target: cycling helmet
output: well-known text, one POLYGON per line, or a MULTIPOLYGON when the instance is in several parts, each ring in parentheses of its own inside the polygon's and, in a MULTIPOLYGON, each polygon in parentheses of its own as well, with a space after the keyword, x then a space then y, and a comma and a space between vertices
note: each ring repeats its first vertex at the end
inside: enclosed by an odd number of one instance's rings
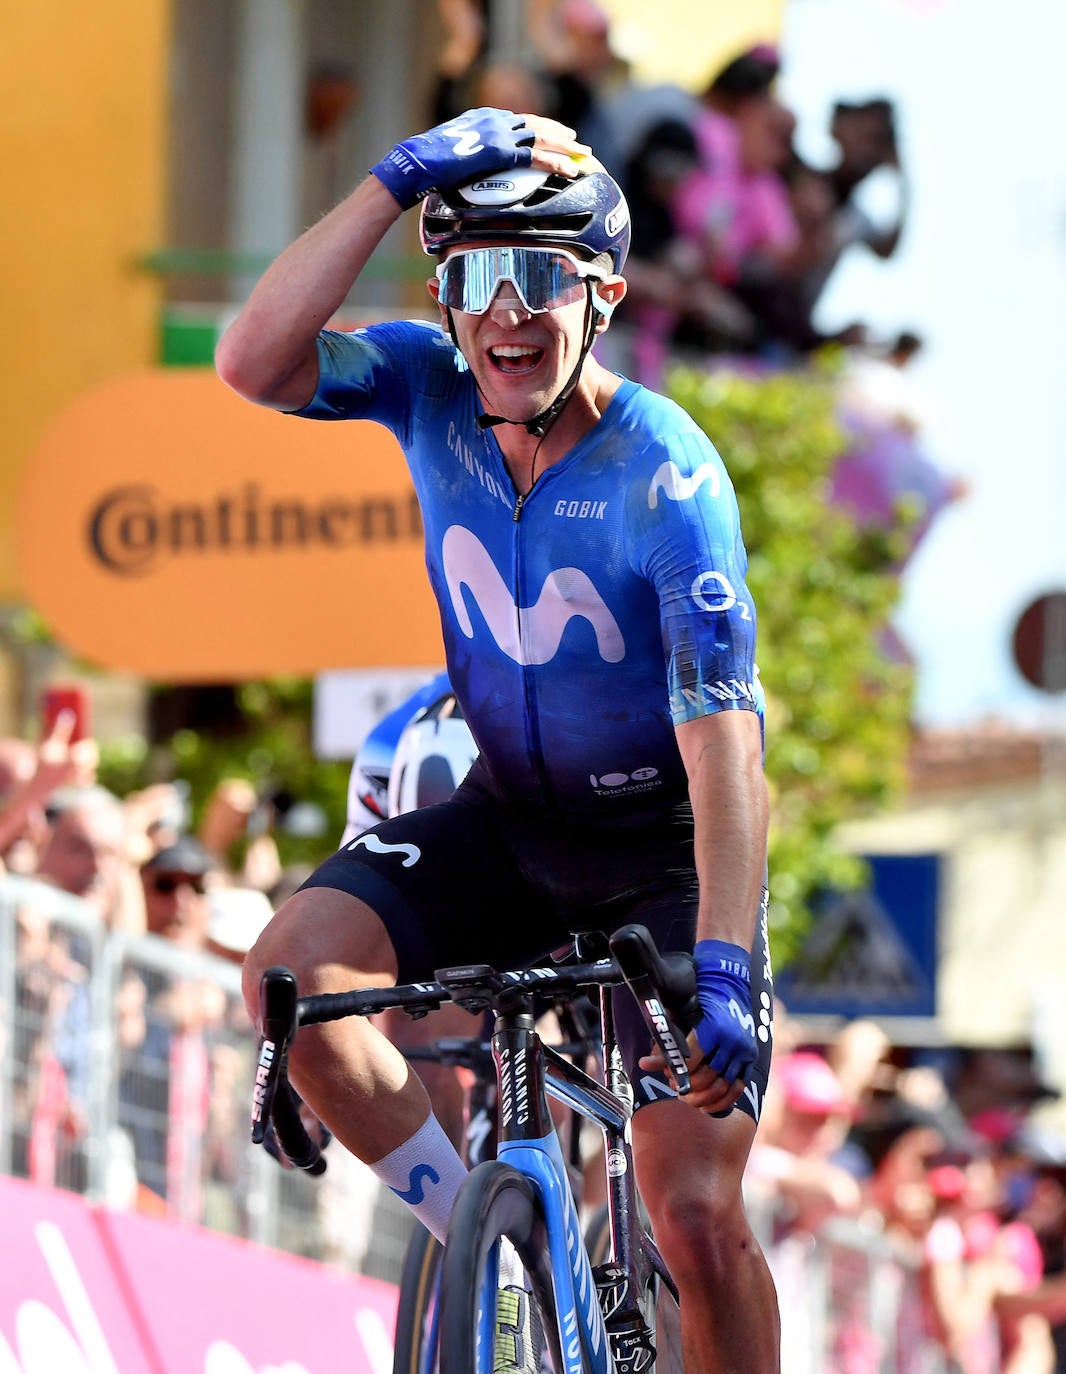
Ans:
POLYGON ((388 815, 393 816, 448 799, 465 776, 479 752, 454 695, 448 693, 416 715, 400 734, 388 782, 388 815))
POLYGON ((629 208, 620 187, 598 161, 588 158, 589 169, 571 178, 530 168, 513 169, 485 177, 455 190, 431 193, 421 204, 420 235, 424 252, 438 257, 451 247, 475 238, 487 242, 525 240, 537 244, 575 247, 591 258, 609 252, 615 274, 621 273, 628 253, 631 233, 629 208))

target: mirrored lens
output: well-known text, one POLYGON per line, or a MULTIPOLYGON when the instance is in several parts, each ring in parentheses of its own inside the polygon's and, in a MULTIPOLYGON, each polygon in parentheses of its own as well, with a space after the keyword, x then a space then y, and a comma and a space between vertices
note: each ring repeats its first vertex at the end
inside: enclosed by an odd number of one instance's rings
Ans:
POLYGON ((581 264, 567 254, 535 249, 506 247, 478 249, 452 256, 437 270, 441 284, 440 299, 446 306, 469 313, 480 314, 487 310, 502 281, 510 281, 529 312, 537 313, 566 304, 577 297, 585 273, 581 264))

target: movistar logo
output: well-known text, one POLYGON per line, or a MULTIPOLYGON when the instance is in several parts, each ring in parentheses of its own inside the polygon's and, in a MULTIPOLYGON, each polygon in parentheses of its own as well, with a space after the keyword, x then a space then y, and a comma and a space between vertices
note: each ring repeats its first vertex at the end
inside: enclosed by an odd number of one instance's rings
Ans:
POLYGON ((407 1204, 413 1206, 420 1206, 425 1201, 425 1191, 423 1187, 423 1180, 427 1180, 431 1184, 435 1185, 440 1183, 440 1176, 430 1165, 422 1163, 416 1166, 409 1175, 407 1191, 396 1188, 391 1189, 394 1194, 407 1204))
POLYGON ((416 863, 421 857, 421 850, 415 845, 408 843, 391 844, 384 842, 371 832, 358 837, 347 846, 349 852, 360 846, 366 847, 371 852, 383 855, 396 853, 405 855, 401 866, 408 867, 416 863))
POLYGON ((555 657, 568 623, 575 618, 586 620, 594 630, 599 656, 606 662, 617 663, 626 655, 623 637, 617 622, 588 576, 578 568, 568 567, 552 571, 545 580, 536 602, 527 607, 516 606, 511 592, 483 545, 471 531, 455 524, 446 531, 442 545, 443 568, 455 616, 464 635, 473 640, 474 628, 463 594, 464 587, 470 592, 500 650, 515 662, 523 666, 542 665, 555 657))
POLYGON ((658 503, 658 493, 661 489, 669 499, 678 502, 691 498, 705 482, 710 482, 710 497, 715 498, 720 494, 720 479, 717 466, 709 462, 701 464, 690 477, 685 477, 673 461, 669 459, 657 469, 650 483, 648 498, 649 508, 654 509, 658 503))

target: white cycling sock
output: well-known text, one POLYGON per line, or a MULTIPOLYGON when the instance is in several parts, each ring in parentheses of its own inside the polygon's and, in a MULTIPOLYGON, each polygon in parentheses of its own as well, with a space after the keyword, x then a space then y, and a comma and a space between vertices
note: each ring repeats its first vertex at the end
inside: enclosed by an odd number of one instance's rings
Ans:
POLYGON ((421 1128, 396 1150, 370 1166, 375 1175, 410 1207, 415 1216, 440 1241, 445 1241, 448 1222, 457 1192, 467 1174, 467 1169, 435 1116, 431 1113, 421 1128))

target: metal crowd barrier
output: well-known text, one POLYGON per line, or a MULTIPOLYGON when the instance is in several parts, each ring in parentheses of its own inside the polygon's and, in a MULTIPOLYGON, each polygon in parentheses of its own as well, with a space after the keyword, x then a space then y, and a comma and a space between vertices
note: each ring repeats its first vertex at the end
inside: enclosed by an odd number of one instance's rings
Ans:
MULTIPOLYGON (((179 1219, 397 1283, 412 1223, 405 1207, 362 1165, 335 1145, 326 1174, 317 1179, 283 1169, 248 1142, 248 1111, 256 1044, 239 992, 239 970, 225 959, 189 954, 161 938, 107 935, 81 901, 31 879, 0 877, 0 1172, 79 1192, 107 1205, 179 1219)), ((756 1212, 753 1219, 778 1284, 791 1374, 945 1374, 921 1327, 915 1275, 878 1235, 858 1227, 836 1226, 819 1243, 776 1231, 779 1218, 756 1212)))

